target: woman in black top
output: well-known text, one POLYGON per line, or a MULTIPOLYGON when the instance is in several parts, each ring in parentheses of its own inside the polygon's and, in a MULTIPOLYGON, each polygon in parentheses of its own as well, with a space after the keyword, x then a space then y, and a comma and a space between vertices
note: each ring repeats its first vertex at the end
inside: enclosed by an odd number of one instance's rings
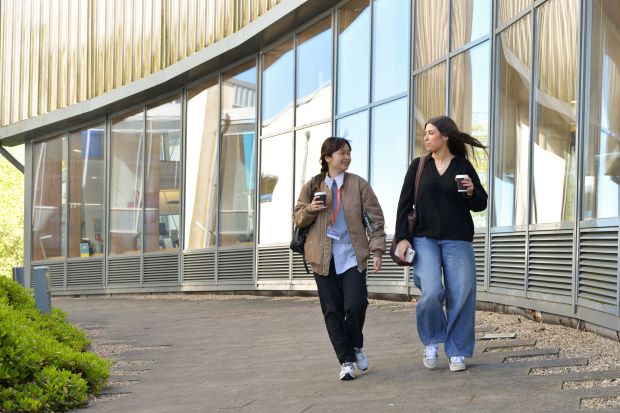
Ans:
POLYGON ((394 240, 397 244, 396 254, 403 259, 407 248, 413 248, 416 252, 414 266, 414 283, 422 292, 416 307, 416 318, 418 333, 422 342, 426 346, 423 362, 428 369, 436 368, 438 344, 444 343, 444 351, 450 359, 450 371, 466 370, 464 357, 471 357, 474 349, 475 333, 476 270, 472 243, 474 232, 474 226, 470 211, 481 211, 487 208, 487 195, 474 168, 467 158, 467 146, 485 148, 480 142, 468 134, 461 132, 450 117, 441 116, 429 120, 425 126, 424 144, 429 154, 414 160, 407 171, 399 200, 394 240), (415 179, 419 162, 426 162, 419 184, 417 204, 417 220, 413 240, 407 239, 407 216, 414 204, 415 179), (460 193, 457 185, 457 175, 462 180, 460 193))

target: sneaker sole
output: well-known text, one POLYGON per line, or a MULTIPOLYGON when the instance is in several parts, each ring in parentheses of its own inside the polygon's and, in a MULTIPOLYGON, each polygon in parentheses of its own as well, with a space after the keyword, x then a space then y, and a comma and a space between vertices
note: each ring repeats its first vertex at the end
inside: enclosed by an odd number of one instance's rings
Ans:
POLYGON ((342 377, 339 379, 342 381, 354 380, 355 378, 356 377, 352 375, 347 373, 342 377))
POLYGON ((465 365, 457 366, 450 365, 450 371, 455 372, 462 371, 466 370, 466 366, 465 365))

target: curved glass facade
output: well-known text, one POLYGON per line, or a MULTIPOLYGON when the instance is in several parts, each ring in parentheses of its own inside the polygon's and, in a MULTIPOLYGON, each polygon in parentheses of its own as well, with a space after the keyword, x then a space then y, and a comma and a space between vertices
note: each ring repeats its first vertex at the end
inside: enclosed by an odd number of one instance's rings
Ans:
MULTIPOLYGON (((311 290, 315 288, 299 257, 289 252, 292 210, 304 182, 319 172, 320 143, 331 134, 350 139, 353 151, 350 170, 371 182, 385 214, 388 239, 394 233, 395 209, 408 163, 423 153, 423 124, 434 116, 446 114, 488 147, 470 154, 489 196, 488 210, 474 214, 478 299, 576 317, 613 328, 620 314, 618 229, 620 225, 620 69, 619 7, 615 0, 463 0, 350 0, 320 12, 296 28, 249 52, 239 52, 238 61, 126 110, 64 130, 50 129, 49 134, 28 142, 29 263, 69 263, 82 258, 98 259, 105 275, 98 292, 118 287, 131 292, 143 288, 202 290, 241 289, 311 290)), ((381 272, 367 276, 371 292, 416 294, 408 271, 386 261, 381 272)), ((81 278, 71 283, 56 281, 56 292, 70 292, 81 278)), ((72 266, 61 264, 58 277, 71 278, 72 266)))

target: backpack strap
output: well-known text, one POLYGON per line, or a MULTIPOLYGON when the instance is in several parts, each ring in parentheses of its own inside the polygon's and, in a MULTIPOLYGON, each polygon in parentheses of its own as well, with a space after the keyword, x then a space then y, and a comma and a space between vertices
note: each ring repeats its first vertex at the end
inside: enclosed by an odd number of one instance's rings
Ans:
MULTIPOLYGON (((311 200, 313 197, 313 193, 314 193, 317 186, 317 183, 322 175, 319 174, 314 176, 311 178, 310 189, 309 187, 310 191, 309 195, 311 200)), ((307 263, 305 259, 305 249, 303 249, 302 252, 302 258, 306 273, 308 274, 312 273, 309 270, 307 263)))

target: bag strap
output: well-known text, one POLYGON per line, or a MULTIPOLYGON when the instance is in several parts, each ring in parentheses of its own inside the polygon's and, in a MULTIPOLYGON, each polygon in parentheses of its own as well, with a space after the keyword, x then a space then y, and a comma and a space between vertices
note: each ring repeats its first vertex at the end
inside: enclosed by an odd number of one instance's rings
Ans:
POLYGON ((415 182, 414 203, 414 209, 417 202, 418 196, 418 192, 419 184, 427 158, 427 156, 425 156, 418 158, 420 159, 416 174, 415 182))
MULTIPOLYGON (((310 198, 312 201, 314 188, 317 184, 318 179, 319 181, 320 174, 319 174, 312 177, 311 180, 309 191, 310 198)), ((303 248, 302 251, 302 259, 305 269, 306 273, 308 274, 312 273, 309 270, 307 263, 305 259, 305 252, 303 248)))

